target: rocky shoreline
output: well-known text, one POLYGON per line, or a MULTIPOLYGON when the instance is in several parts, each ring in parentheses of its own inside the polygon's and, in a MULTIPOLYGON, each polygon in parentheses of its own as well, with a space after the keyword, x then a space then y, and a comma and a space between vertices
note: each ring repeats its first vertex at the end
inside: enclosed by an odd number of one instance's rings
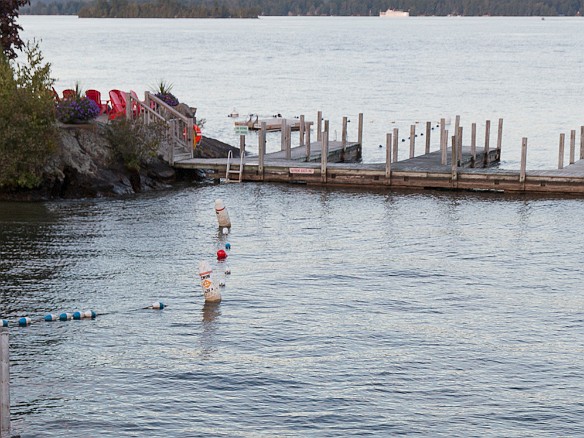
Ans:
MULTIPOLYGON (((83 125, 60 125, 60 139, 58 149, 54 155, 50 158, 43 171, 43 184, 34 190, 22 189, 0 190, 0 200, 21 201, 42 201, 54 199, 68 199, 116 197, 157 190, 167 189, 180 182, 191 181, 203 181, 206 177, 203 172, 192 172, 177 171, 159 158, 154 158, 147 164, 142 166, 139 171, 130 171, 121 163, 113 163, 111 157, 112 148, 104 134, 105 125, 98 123, 83 125)), ((215 139, 203 136, 202 140, 195 150, 195 156, 202 158, 217 158, 226 157, 230 149, 234 156, 239 156, 239 149, 215 139)))

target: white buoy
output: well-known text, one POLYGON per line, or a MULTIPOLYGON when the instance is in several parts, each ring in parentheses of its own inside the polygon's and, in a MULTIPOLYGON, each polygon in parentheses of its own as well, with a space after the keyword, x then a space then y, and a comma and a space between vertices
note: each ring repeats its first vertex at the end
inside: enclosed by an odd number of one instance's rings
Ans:
POLYGON ((91 310, 87 310, 83 312, 83 316, 84 318, 95 319, 97 315, 97 314, 95 311, 91 310))
POLYGON ((231 222, 225 206, 222 200, 218 198, 215 202, 215 210, 219 226, 222 227, 227 227, 227 228, 231 227, 231 222))
POLYGON ((149 307, 156 310, 161 310, 165 308, 166 307, 164 303, 160 302, 155 302, 149 307))
POLYGON ((221 294, 218 288, 214 285, 211 277, 212 271, 210 264, 206 261, 201 261, 199 264, 199 273, 200 277, 201 285, 206 302, 217 302, 221 301, 221 294))

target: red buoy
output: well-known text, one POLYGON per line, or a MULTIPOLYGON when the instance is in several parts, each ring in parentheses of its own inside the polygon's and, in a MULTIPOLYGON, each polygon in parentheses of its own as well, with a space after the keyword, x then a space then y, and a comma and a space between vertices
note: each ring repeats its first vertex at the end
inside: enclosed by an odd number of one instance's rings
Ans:
POLYGON ((217 251, 217 259, 219 260, 223 260, 227 258, 227 253, 222 249, 221 249, 217 251))

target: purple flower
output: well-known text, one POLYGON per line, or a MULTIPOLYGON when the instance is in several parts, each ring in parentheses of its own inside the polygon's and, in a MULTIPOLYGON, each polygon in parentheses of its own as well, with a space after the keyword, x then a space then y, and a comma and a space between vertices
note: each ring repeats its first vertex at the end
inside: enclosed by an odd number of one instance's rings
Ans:
POLYGON ((86 97, 65 99, 56 104, 56 116, 58 120, 64 123, 73 123, 87 121, 96 118, 100 113, 100 108, 94 101, 86 97))

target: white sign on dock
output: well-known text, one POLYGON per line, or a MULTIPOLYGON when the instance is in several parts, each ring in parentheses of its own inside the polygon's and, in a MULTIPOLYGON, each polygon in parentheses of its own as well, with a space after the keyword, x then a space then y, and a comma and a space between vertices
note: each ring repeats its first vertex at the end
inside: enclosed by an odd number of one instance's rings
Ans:
POLYGON ((310 168, 290 168, 289 170, 290 174, 314 174, 314 169, 310 168))

